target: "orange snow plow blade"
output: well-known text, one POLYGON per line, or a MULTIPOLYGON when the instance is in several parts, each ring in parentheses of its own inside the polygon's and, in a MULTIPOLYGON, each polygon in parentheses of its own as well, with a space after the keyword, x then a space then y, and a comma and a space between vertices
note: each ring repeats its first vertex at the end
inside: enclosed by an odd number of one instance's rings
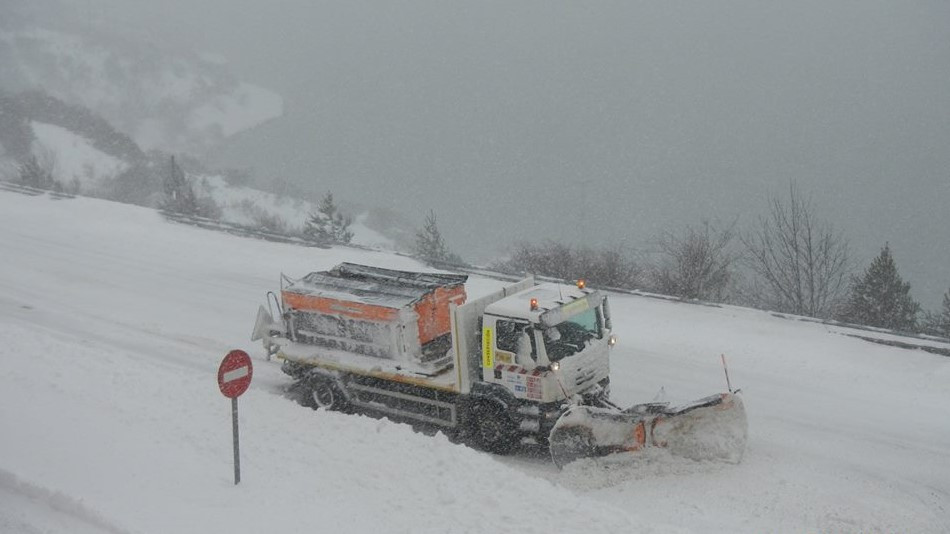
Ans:
POLYGON ((668 449, 672 454, 696 460, 716 460, 737 463, 741 460, 747 439, 747 419, 742 399, 733 393, 724 393, 703 398, 683 406, 672 408, 660 403, 640 404, 625 410, 587 406, 573 406, 558 419, 549 436, 550 453, 555 464, 562 468, 569 463, 582 458, 596 457, 625 452, 636 452, 648 447, 660 447, 668 449))

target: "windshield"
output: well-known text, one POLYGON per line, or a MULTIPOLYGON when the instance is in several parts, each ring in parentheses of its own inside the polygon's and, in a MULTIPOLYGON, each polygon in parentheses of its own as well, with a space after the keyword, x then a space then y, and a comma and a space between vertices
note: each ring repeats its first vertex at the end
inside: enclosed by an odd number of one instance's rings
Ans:
POLYGON ((553 362, 582 351, 591 339, 598 339, 602 338, 600 307, 588 309, 554 326, 544 330, 544 342, 548 359, 553 362))

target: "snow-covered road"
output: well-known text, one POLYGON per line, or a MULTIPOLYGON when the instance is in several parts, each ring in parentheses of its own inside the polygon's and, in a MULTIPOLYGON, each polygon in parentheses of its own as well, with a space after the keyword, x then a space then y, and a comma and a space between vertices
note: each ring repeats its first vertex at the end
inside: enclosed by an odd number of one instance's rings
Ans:
MULTIPOLYGON (((288 381, 248 338, 258 305, 283 272, 296 276, 347 261, 406 269, 421 268, 413 260, 387 254, 344 249, 321 250, 245 239, 166 222, 154 211, 91 199, 58 200, 0 192, 0 532, 545 532, 950 532, 950 357, 866 343, 817 324, 789 321, 748 309, 696 306, 634 296, 612 296, 614 325, 621 342, 612 355, 612 396, 621 405, 652 399, 662 386, 669 401, 684 401, 724 389, 719 353, 728 356, 733 383, 743 389, 750 422, 749 449, 739 466, 674 460, 661 452, 636 459, 610 459, 580 463, 560 472, 534 457, 496 458, 384 420, 308 410, 280 395, 288 381), (255 383, 241 400, 242 484, 231 485, 230 404, 218 392, 214 377, 221 357, 234 347, 256 356, 255 383)), ((498 286, 498 282, 474 278, 467 287, 475 295, 498 286)))

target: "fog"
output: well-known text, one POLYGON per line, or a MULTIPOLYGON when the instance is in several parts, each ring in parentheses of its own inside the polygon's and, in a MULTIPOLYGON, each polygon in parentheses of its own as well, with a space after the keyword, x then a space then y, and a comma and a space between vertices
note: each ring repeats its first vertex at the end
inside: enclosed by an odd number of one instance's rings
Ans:
POLYGON ((544 238, 645 250, 655 233, 712 217, 751 226, 766 209, 766 200, 795 182, 814 198, 816 211, 850 240, 860 269, 889 241, 900 269, 925 308, 935 308, 950 279, 950 2, 742 2, 434 2, 171 0, 159 3, 119 0, 75 1, 88 15, 169 45, 224 54, 239 77, 279 92, 285 99, 285 117, 235 137, 207 157, 219 165, 253 167, 262 178, 279 176, 318 191, 332 190, 338 198, 394 208, 421 222, 425 210, 434 208, 449 245, 468 260, 483 261, 502 253, 513 241, 544 238))

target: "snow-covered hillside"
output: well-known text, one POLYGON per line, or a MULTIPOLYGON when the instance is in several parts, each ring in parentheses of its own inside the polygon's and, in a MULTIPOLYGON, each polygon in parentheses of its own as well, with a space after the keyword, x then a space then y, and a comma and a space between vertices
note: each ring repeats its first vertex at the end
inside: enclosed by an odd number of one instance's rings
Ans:
POLYGON ((53 178, 62 184, 78 189, 93 188, 100 185, 102 181, 115 177, 130 165, 122 160, 96 149, 89 140, 61 126, 34 121, 30 122, 35 138, 31 152, 51 171, 53 178))
MULTIPOLYGON (((317 212, 318 207, 315 203, 299 198, 291 198, 261 191, 250 187, 229 185, 221 176, 194 176, 197 192, 201 195, 210 197, 221 209, 221 219, 227 222, 253 227, 259 227, 262 219, 278 217, 288 231, 299 231, 303 229, 310 215, 317 212)), ((364 246, 389 250, 396 250, 396 245, 393 240, 368 227, 366 223, 369 214, 365 212, 356 217, 349 228, 353 233, 353 243, 364 246)))
MULTIPOLYGON (((494 457, 384 420, 308 410, 281 394, 290 381, 248 339, 257 307, 282 271, 294 277, 347 260, 407 270, 423 268, 407 258, 351 249, 313 249, 240 238, 167 222, 152 210, 84 198, 59 200, 0 192, 0 532, 127 533, 280 532, 948 532, 950 524, 950 357, 866 343, 819 324, 789 321, 749 309, 697 306, 635 296, 612 295, 615 331, 621 342, 612 354, 612 391, 621 405, 652 399, 662 387, 667 399, 678 402, 724 389, 719 353, 728 355, 733 383, 743 389, 750 422, 749 448, 741 465, 679 461, 659 452, 635 459, 615 458, 577 463, 561 473, 537 456, 494 457), (256 359, 254 384, 241 401, 242 484, 231 485, 230 403, 218 393, 214 374, 223 355, 231 348, 247 349, 256 359)), ((472 296, 498 287, 500 282, 474 277, 466 287, 472 296)))

